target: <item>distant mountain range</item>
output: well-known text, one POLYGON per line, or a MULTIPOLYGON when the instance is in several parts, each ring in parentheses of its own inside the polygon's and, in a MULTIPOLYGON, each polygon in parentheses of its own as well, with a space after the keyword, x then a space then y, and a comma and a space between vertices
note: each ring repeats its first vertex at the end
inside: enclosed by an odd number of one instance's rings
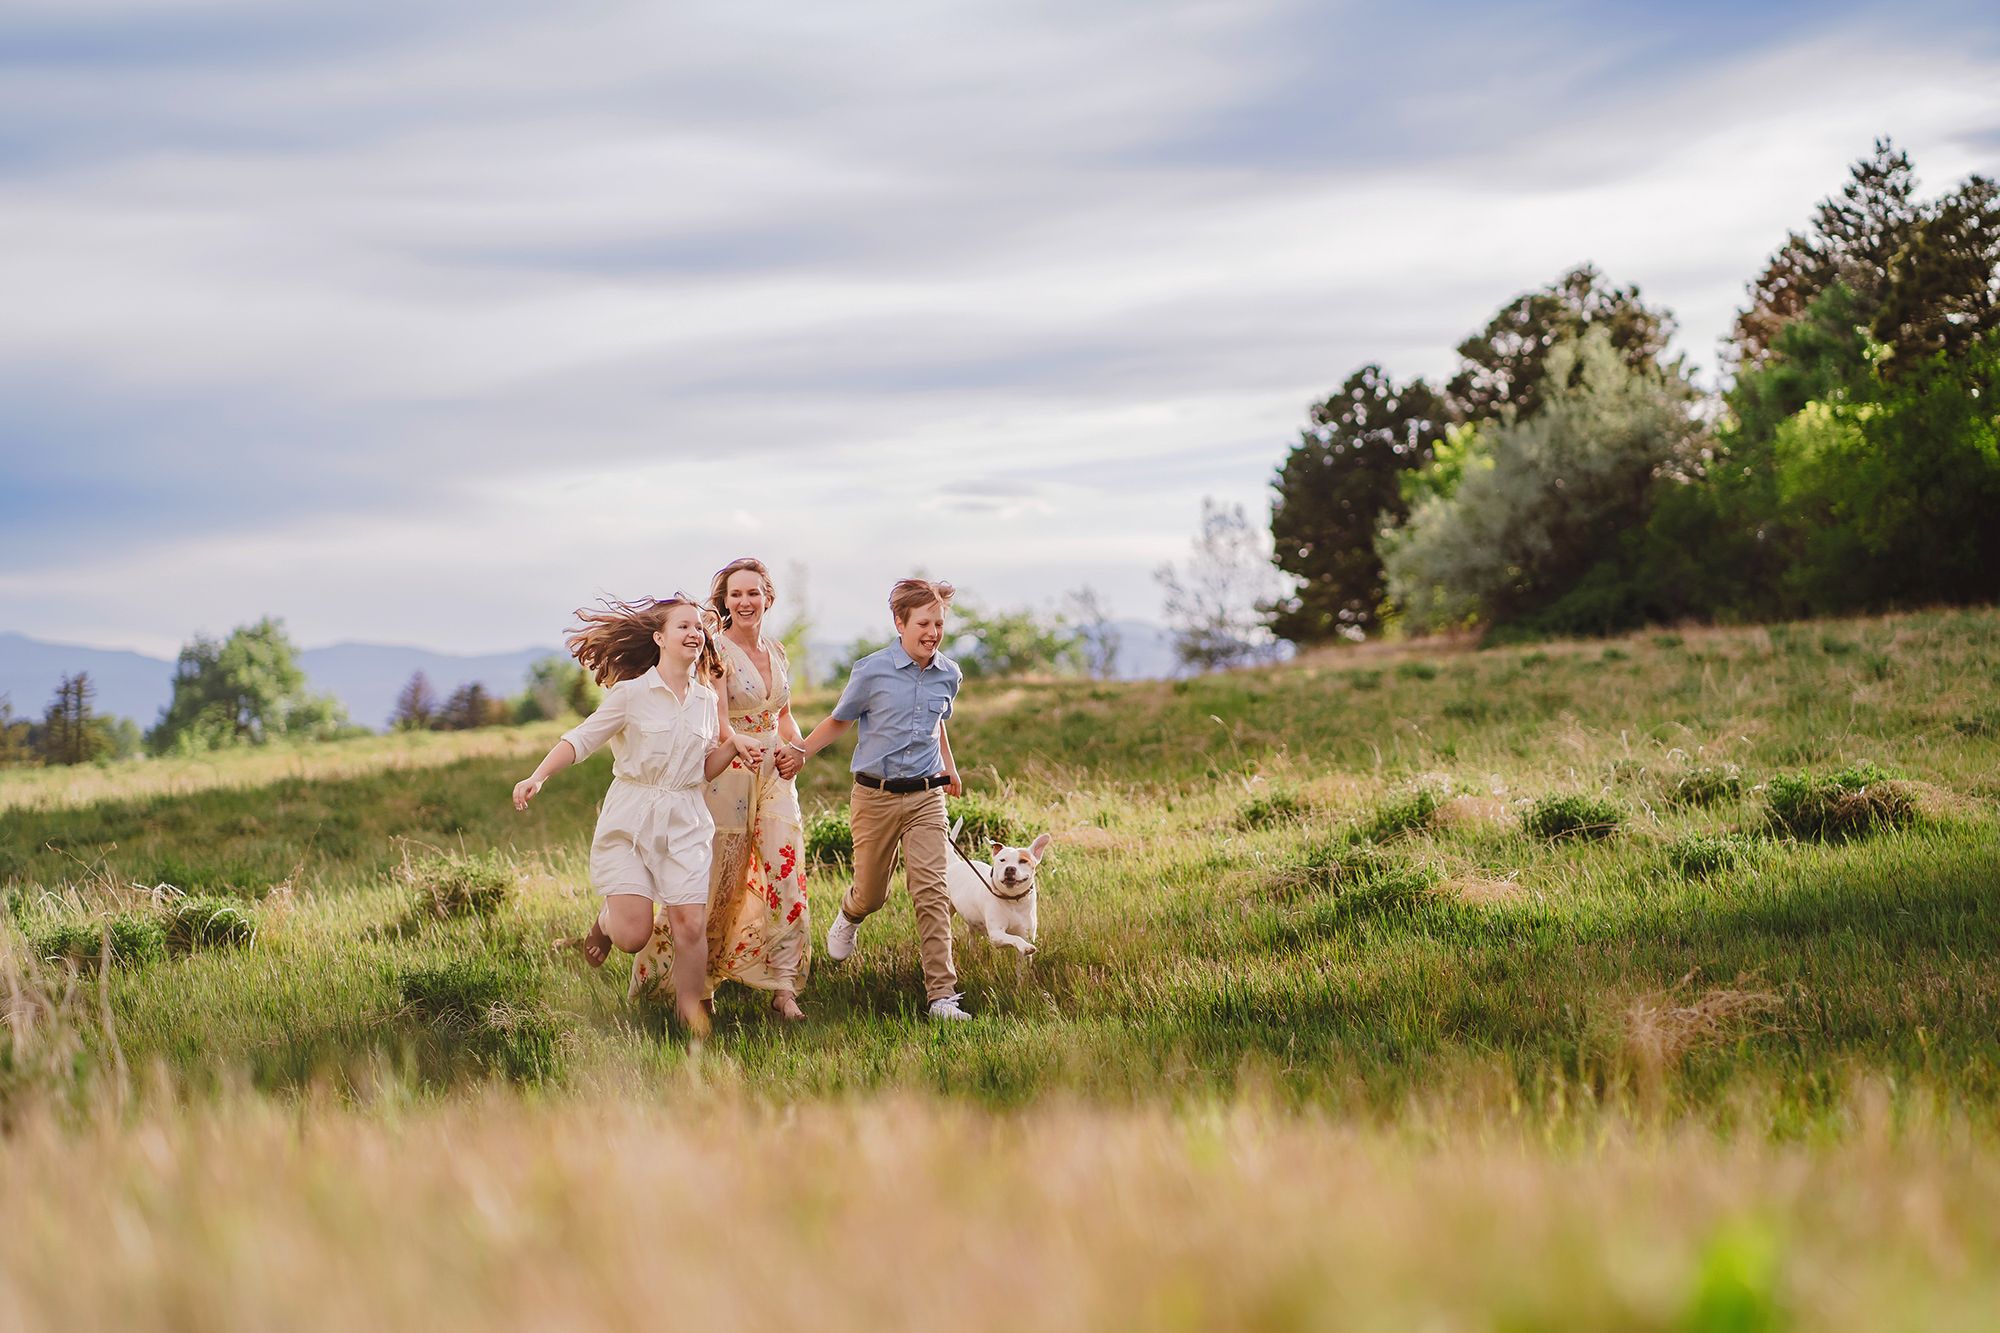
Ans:
MULTIPOLYGON (((313 693, 333 693, 358 725, 383 729, 394 709, 396 696, 414 672, 423 671, 441 700, 461 684, 478 682, 495 696, 519 693, 529 664, 561 651, 552 647, 481 656, 459 656, 406 647, 343 643, 300 652, 299 659, 313 693)), ((16 716, 39 717, 63 675, 86 671, 97 688, 93 706, 98 713, 132 718, 143 727, 151 727, 171 699, 174 662, 133 652, 44 643, 16 633, 0 633, 0 694, 10 696, 16 716)))
MULTIPOLYGON (((491 694, 505 696, 520 692, 528 666, 560 648, 528 648, 505 654, 461 656, 387 645, 342 643, 300 652, 300 662, 314 693, 331 693, 342 701, 354 723, 379 729, 386 726, 399 691, 415 671, 423 671, 440 700, 462 684, 478 682, 491 694)), ((39 718, 63 675, 86 671, 97 689, 93 705, 98 714, 128 717, 149 728, 171 699, 173 661, 134 652, 49 643, 11 632, 0 632, 0 694, 9 697, 16 717, 39 718)), ((1129 680, 1174 675, 1175 661, 1169 632, 1144 622, 1116 622, 1120 640, 1116 661, 1120 676, 1129 680)), ((845 653, 847 645, 816 642, 810 645, 811 674, 822 680, 845 653)))

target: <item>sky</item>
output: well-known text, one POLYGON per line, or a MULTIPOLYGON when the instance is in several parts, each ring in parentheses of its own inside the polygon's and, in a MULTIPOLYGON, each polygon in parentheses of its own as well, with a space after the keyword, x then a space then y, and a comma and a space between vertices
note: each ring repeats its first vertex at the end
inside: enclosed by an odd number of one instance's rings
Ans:
POLYGON ((557 642, 572 609, 596 599, 697 591, 725 560, 757 554, 778 574, 781 621, 804 603, 824 640, 881 632, 888 584, 920 569, 992 607, 1043 606, 1088 584, 1123 618, 1159 619, 1158 566, 1184 557, 1206 496, 1268 518, 1269 484, 1312 404, 1369 360, 1400 376, 1449 374, 1455 345, 1506 301, 1586 261, 1676 313, 1680 350, 1709 371, 1748 278, 1881 134, 1913 153, 1927 195, 2000 168, 2000 9, 1987 4, 1183 3, 601 3, 597 0, 13 0, 0 11, 0 630, 169 655, 188 637, 279 614, 302 647, 353 639, 475 654, 557 642))

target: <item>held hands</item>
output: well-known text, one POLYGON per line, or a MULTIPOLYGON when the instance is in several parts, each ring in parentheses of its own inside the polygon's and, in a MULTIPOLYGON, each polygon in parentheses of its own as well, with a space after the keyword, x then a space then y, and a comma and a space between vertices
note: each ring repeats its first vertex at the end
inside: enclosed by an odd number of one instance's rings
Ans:
POLYGON ((747 766, 755 768, 761 765, 764 755, 764 747, 743 733, 735 733, 732 738, 735 747, 742 760, 747 766))
POLYGON ((775 764, 776 770, 781 779, 790 780, 802 769, 807 757, 802 750, 788 743, 779 747, 776 752, 775 764))
POLYGON ((533 797, 538 794, 544 784, 544 780, 532 776, 516 784, 513 793, 513 804, 517 811, 525 811, 533 797))

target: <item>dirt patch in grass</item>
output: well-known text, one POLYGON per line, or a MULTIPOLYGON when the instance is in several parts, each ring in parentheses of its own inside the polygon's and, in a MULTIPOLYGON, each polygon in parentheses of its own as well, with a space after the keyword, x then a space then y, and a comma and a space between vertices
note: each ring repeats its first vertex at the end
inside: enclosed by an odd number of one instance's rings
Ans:
POLYGON ((1494 798, 1460 794, 1439 805, 1430 816, 1431 827, 1441 830, 1510 830, 1519 827, 1518 817, 1507 802, 1494 798))
POLYGON ((1509 878, 1502 878, 1478 872, 1449 875, 1430 892, 1432 897, 1477 906, 1511 905, 1525 900, 1528 894, 1519 883, 1509 878))
POLYGON ((1741 974, 1732 986, 1711 988, 1696 994, 1691 990, 1692 972, 1671 987, 1637 996, 1627 1004, 1622 1015, 1625 1053, 1639 1074, 1642 1086, 1657 1090, 1665 1074, 1679 1065, 1689 1053, 1704 1045, 1753 1032, 1776 1031, 1770 1016, 1782 1010, 1783 1002, 1777 994, 1754 984, 1757 978, 1741 974))
POLYGON ((1058 831, 1054 834, 1055 842, 1087 851, 1111 851, 1128 850, 1136 844, 1132 837, 1093 826, 1084 825, 1058 831))

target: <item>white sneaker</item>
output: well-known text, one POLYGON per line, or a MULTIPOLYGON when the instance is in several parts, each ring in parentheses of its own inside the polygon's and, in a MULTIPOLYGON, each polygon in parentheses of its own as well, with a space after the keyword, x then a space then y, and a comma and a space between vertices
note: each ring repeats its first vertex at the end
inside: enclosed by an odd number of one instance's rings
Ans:
POLYGON ((826 943, 828 957, 835 962, 845 961, 854 951, 858 938, 859 922, 850 921, 844 912, 837 909, 827 932, 826 943))
POLYGON ((935 1021, 970 1021, 972 1016, 960 1007, 957 994, 932 1001, 928 1008, 928 1017, 935 1021))

